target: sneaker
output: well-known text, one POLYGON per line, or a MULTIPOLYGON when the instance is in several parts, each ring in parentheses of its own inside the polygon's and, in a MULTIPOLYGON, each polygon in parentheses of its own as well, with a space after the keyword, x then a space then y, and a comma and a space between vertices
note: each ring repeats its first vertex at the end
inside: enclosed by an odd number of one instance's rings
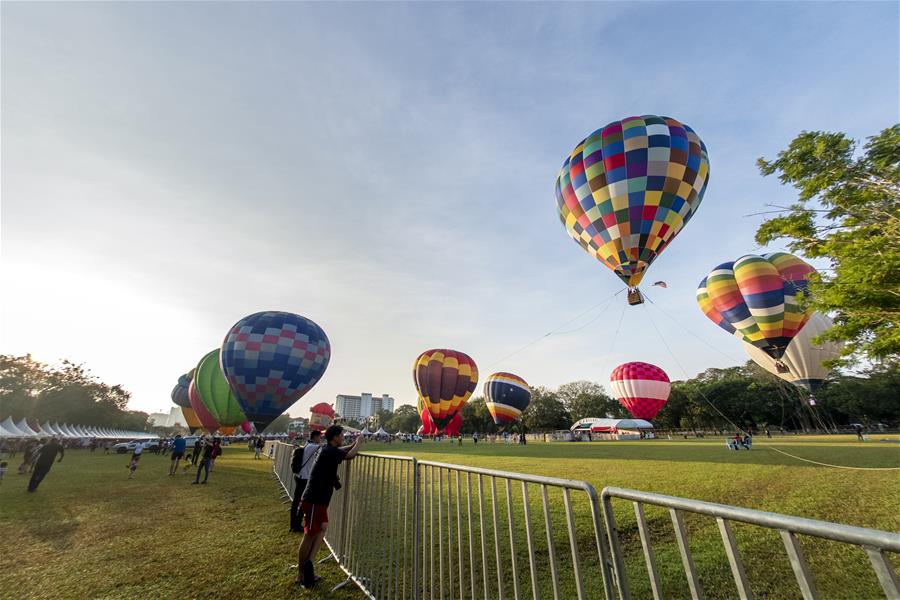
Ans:
POLYGON ((196 484, 200 483, 198 481, 194 481, 193 483, 192 481, 192 484, 196 484))

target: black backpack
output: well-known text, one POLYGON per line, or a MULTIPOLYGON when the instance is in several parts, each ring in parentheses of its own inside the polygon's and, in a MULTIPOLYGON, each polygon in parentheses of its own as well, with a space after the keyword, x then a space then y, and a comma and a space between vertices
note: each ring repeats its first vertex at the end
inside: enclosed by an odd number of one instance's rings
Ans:
POLYGON ((291 461, 291 469, 294 474, 299 474, 302 467, 302 461, 304 452, 304 448, 298 445, 293 451, 291 461))

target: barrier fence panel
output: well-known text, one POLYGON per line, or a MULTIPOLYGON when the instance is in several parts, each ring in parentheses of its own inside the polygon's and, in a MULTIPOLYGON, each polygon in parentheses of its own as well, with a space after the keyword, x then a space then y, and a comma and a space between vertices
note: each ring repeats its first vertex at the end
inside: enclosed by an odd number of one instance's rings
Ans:
MULTIPOLYGON (((801 596, 806 600, 819 598, 818 591, 797 536, 803 535, 860 547, 867 555, 879 585, 888 599, 900 599, 900 585, 887 553, 900 553, 900 534, 743 508, 626 489, 607 487, 601 493, 605 523, 613 560, 615 576, 620 597, 624 600, 631 597, 628 576, 612 505, 613 498, 630 500, 633 504, 643 557, 653 597, 658 600, 663 597, 659 571, 651 542, 651 531, 645 513, 644 505, 661 507, 668 510, 688 589, 693 600, 703 599, 703 590, 691 552, 684 520, 685 512, 714 518, 720 535, 738 597, 744 600, 752 598, 753 593, 731 523, 740 523, 763 528, 777 532, 783 544, 801 596)), ((861 597, 860 592, 846 587, 843 592, 850 597, 861 597)), ((773 552, 768 558, 774 568, 775 561, 773 552)))
MULTIPOLYGON (((620 488, 605 488, 599 498, 590 483, 428 461, 402 456, 361 453, 338 467, 341 486, 332 497, 325 539, 331 555, 349 579, 372 599, 451 600, 607 598, 630 599, 633 595, 626 566, 627 545, 623 545, 613 511, 613 498, 632 502, 635 516, 635 550, 640 545, 639 559, 629 556, 629 565, 640 560, 647 574, 647 590, 639 589, 635 597, 663 598, 664 584, 696 600, 704 597, 703 585, 711 582, 700 576, 692 554, 685 517, 713 521, 724 552, 712 557, 733 578, 734 593, 715 588, 717 596, 750 599, 753 594, 732 524, 761 528, 780 538, 789 562, 780 573, 769 554, 770 576, 796 578, 798 594, 807 600, 819 598, 816 585, 797 535, 809 536, 862 549, 886 598, 900 600, 900 585, 887 553, 900 553, 900 534, 620 488), (661 534, 666 525, 652 513, 665 511, 672 527, 661 534), (652 538, 667 544, 660 555, 654 552, 652 538), (682 584, 672 577, 673 569, 684 570, 682 584)), ((294 480, 290 465, 294 445, 269 441, 265 449, 288 502, 294 493, 294 480)), ((711 550, 705 547, 703 559, 709 560, 711 550)))
POLYGON ((417 460, 419 475, 418 493, 421 499, 420 522, 421 597, 432 600, 510 598, 613 598, 612 577, 594 488, 584 482, 417 460))

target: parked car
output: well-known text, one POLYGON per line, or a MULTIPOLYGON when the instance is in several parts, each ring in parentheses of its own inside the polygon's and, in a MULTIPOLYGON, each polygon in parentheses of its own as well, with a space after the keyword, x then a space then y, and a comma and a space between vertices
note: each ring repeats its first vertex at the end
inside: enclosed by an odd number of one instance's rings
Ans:
POLYGON ((138 443, 144 444, 144 450, 148 451, 158 446, 158 440, 135 440, 127 442, 119 443, 114 445, 113 448, 116 453, 121 454, 131 452, 134 450, 138 443))

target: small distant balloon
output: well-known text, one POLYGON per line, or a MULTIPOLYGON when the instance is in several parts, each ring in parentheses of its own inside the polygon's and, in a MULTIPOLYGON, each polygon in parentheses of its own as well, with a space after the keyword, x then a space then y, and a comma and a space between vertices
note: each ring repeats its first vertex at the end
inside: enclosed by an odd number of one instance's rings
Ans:
POLYGON ((309 427, 313 430, 320 431, 324 431, 334 422, 335 412, 329 404, 323 402, 315 405, 310 409, 309 427))
POLYGON ((667 402, 671 388, 671 383, 666 373, 660 367, 644 362, 629 362, 616 367, 610 377, 611 384, 614 394, 619 402, 634 418, 652 420, 667 402))
POLYGON ((530 388, 523 378, 510 373, 500 372, 491 375, 486 379, 483 388, 486 406, 496 425, 505 426, 517 420, 530 403, 531 394, 530 388))
POLYGON ((660 287, 665 289, 668 287, 666 282, 664 281, 657 281, 652 284, 652 285, 656 287, 660 287))
POLYGON ((466 402, 476 387, 478 380, 477 366, 469 356, 459 351, 444 349, 433 349, 421 353, 414 363, 413 370, 414 382, 424 407, 430 413, 436 427, 441 431, 466 402))

